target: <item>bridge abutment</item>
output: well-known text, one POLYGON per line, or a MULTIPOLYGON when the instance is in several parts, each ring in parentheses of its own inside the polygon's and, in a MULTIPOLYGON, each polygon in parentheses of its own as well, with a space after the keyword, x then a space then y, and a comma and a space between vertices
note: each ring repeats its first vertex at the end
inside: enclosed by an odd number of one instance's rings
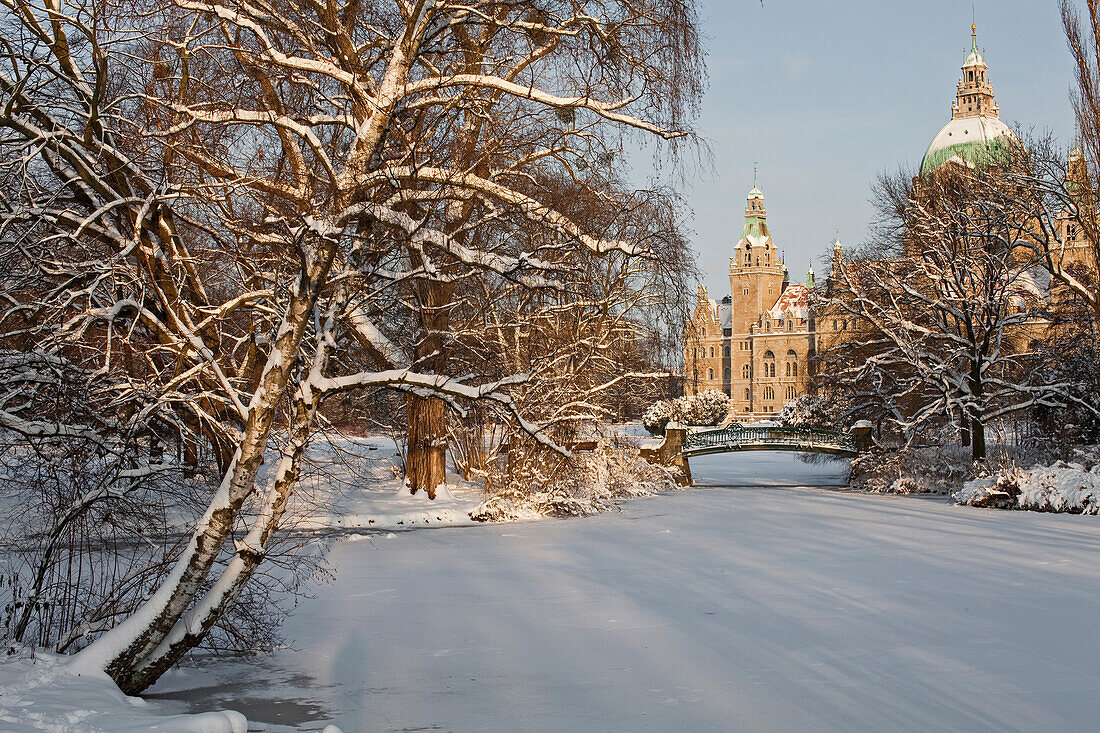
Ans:
POLYGON ((666 427, 664 441, 658 448, 641 448, 641 455, 649 462, 674 469, 675 480, 679 486, 690 486, 693 482, 688 458, 682 454, 689 430, 677 426, 673 423, 666 427))

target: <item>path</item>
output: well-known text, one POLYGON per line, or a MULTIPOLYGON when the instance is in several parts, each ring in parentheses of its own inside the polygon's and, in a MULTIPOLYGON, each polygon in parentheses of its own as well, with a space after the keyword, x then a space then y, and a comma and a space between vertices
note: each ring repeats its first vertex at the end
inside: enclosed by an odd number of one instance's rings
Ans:
POLYGON ((1100 607, 1100 522, 1093 518, 972 510, 925 498, 863 496, 824 490, 716 488, 757 483, 838 483, 836 467, 800 464, 791 454, 709 456, 692 463, 701 488, 633 502, 624 511, 581 520, 416 531, 366 542, 338 541, 331 554, 339 576, 299 609, 285 627, 297 650, 251 661, 171 673, 154 690, 210 710, 218 702, 242 711, 254 722, 281 722, 267 730, 316 730, 333 721, 347 733, 362 731, 860 731, 959 730, 1083 731, 1100 729, 1100 638, 1094 628, 1100 607), (765 476, 779 469, 788 480, 765 476))

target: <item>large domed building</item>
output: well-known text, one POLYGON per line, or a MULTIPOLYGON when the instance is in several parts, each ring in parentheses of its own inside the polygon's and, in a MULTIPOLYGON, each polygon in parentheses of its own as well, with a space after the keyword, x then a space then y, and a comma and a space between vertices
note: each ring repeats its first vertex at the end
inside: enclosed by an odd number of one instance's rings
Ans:
POLYGON ((957 84, 957 96, 952 105, 952 118, 933 139, 924 156, 921 165, 921 175, 928 175, 947 163, 971 166, 986 165, 996 157, 998 150, 1017 140, 1014 133, 999 117, 999 109, 987 74, 988 68, 977 44, 976 25, 972 25, 972 47, 962 66, 962 75, 957 84))

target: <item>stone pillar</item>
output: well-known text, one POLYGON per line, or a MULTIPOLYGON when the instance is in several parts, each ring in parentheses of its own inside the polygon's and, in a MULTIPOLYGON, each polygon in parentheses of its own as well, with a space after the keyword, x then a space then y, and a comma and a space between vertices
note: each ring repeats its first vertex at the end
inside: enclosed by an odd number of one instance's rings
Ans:
POLYGON ((688 459, 681 454, 687 437, 688 429, 680 427, 676 422, 670 422, 665 429, 665 440, 658 448, 641 450, 641 455, 650 462, 674 469, 675 478, 678 485, 683 486, 690 486, 693 482, 688 459))
POLYGON ((868 420, 860 420, 853 425, 850 432, 855 442, 857 452, 861 454, 869 452, 873 445, 873 426, 868 420))

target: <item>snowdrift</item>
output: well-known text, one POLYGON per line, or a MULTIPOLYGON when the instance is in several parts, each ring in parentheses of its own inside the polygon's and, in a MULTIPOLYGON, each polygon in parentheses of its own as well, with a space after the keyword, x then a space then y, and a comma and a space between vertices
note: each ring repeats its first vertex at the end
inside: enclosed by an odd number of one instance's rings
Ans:
POLYGON ((1024 469, 1013 466, 989 476, 967 482, 953 497, 958 504, 971 506, 1096 515, 1100 510, 1100 449, 1095 448, 1078 453, 1080 461, 1058 461, 1049 466, 1039 465, 1024 469))

